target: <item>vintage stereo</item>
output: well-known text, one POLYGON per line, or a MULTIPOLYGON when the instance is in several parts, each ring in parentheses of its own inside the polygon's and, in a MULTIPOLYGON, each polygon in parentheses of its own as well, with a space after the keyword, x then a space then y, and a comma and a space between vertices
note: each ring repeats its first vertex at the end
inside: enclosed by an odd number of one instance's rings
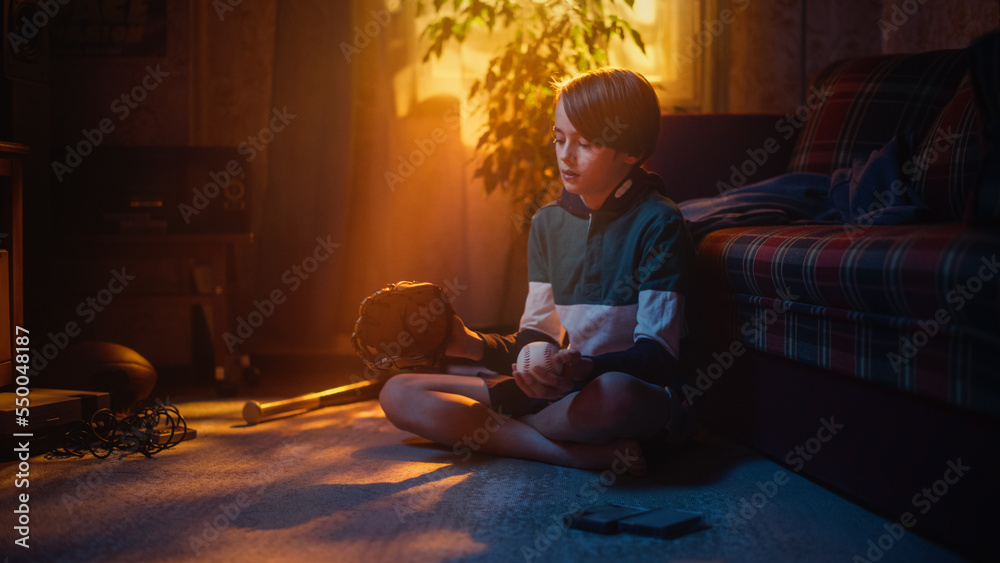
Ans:
POLYGON ((250 194, 252 186, 245 157, 234 147, 171 147, 101 146, 80 160, 78 164, 55 189, 54 196, 59 226, 73 234, 218 234, 250 232, 250 194))

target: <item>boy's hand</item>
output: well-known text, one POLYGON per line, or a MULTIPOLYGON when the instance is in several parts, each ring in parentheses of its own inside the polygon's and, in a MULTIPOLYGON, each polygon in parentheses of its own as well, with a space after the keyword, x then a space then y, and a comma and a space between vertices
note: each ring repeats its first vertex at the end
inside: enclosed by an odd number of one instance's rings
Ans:
POLYGON ((516 383, 528 396, 553 400, 560 399, 571 391, 578 381, 586 380, 592 367, 592 362, 588 359, 583 358, 578 351, 569 349, 562 349, 553 356, 554 362, 558 365, 562 365, 562 371, 558 375, 549 372, 540 366, 533 367, 528 374, 517 371, 516 364, 512 365, 512 373, 516 383))

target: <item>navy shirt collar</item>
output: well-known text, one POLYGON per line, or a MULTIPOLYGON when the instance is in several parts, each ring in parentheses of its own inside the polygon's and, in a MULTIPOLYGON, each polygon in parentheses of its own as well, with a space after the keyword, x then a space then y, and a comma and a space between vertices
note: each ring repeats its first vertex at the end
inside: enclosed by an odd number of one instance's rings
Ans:
MULTIPOLYGON (((612 191, 597 212, 602 213, 621 214, 631 208, 638 197, 652 189, 665 196, 665 186, 662 178, 641 168, 636 168, 612 191)), ((564 188, 558 201, 558 205, 575 216, 586 217, 593 212, 584 202, 580 196, 569 192, 564 188)))

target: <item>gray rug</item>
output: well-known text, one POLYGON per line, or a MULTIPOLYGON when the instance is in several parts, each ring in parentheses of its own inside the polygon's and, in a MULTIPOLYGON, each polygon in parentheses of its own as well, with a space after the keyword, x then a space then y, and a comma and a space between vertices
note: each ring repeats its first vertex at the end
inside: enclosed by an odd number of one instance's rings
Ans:
POLYGON ((392 561, 840 561, 865 560, 881 553, 880 561, 956 561, 960 558, 912 533, 892 537, 884 520, 743 447, 702 432, 691 448, 675 454, 644 479, 557 467, 526 461, 455 453, 393 428, 375 401, 330 408, 249 427, 241 421, 241 400, 183 403, 178 406, 199 438, 147 459, 139 455, 102 459, 31 459, 29 550, 13 545, 12 525, 16 496, 14 464, 3 465, 3 551, 10 561, 392 561), (670 541, 626 535, 606 536, 562 528, 562 515, 603 502, 702 511, 711 527, 670 541))

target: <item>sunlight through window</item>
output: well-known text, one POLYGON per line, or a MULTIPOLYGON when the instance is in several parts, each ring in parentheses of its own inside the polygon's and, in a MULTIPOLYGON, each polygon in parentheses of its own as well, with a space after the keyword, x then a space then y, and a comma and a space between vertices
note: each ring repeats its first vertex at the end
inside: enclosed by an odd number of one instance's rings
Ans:
MULTIPOLYGON (((608 12, 628 21, 640 34, 646 47, 644 54, 633 42, 614 40, 608 50, 609 64, 633 69, 643 74, 655 85, 663 111, 705 111, 704 79, 709 49, 690 50, 689 44, 700 31, 706 14, 716 7, 718 0, 636 0, 631 9, 622 1, 609 5, 608 12)), ((422 31, 436 17, 431 8, 420 17, 414 16, 414 33, 411 45, 414 63, 400 68, 394 76, 397 116, 407 115, 414 104, 432 97, 443 96, 455 99, 460 111, 463 143, 474 145, 480 133, 481 120, 467 96, 472 83, 483 75, 490 60, 501 47, 514 38, 513 32, 498 26, 492 33, 477 28, 461 45, 447 44, 440 58, 432 57, 426 62, 420 62, 429 42, 420 38, 422 31)), ((394 4, 400 0, 386 0, 386 5, 394 4)), ((413 9, 404 2, 401 9, 413 9)))

